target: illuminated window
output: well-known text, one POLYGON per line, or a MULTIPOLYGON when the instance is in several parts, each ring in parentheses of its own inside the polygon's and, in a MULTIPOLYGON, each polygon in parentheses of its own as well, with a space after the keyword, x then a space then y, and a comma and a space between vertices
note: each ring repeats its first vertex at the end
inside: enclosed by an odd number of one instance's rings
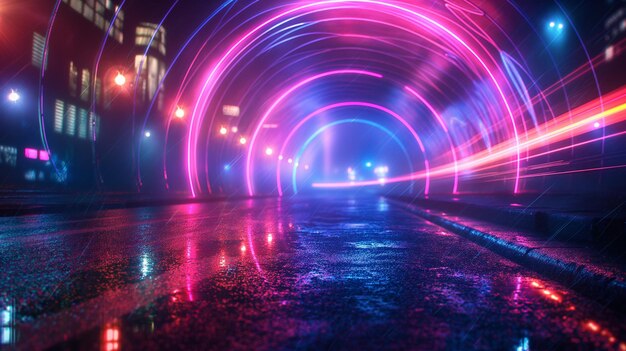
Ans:
POLYGON ((17 155, 18 149, 14 147, 0 145, 0 164, 6 164, 12 167, 15 167, 17 163, 17 155))
POLYGON ((36 180, 36 174, 35 170, 29 170, 25 172, 25 180, 26 180, 31 182, 36 180))
POLYGON ((38 150, 36 149, 29 148, 25 148, 24 152, 24 156, 29 159, 38 159, 39 155, 38 150))
POLYGON ((67 114, 66 118, 67 116, 65 127, 65 132, 67 135, 74 136, 76 132, 76 106, 70 104, 68 107, 67 114))
MULTIPOLYGON (((165 66, 162 61, 152 56, 147 56, 137 55, 135 58, 135 69, 139 76, 139 83, 141 94, 141 98, 143 102, 153 99, 158 91, 159 85, 165 74, 165 66)), ((159 110, 163 108, 162 103, 157 101, 159 110)), ((161 99, 160 95, 158 99, 161 99)))
MULTIPOLYGON (((90 21, 93 22, 94 16, 94 10, 92 6, 88 6, 86 3, 83 9, 83 16, 90 21)), ((89 2, 88 0, 87 2, 89 2)), ((92 0, 91 2, 93 2, 92 0)))
POLYGON ((57 99, 55 102, 55 109, 54 128, 55 132, 59 133, 63 133, 63 129, 64 111, 65 105, 63 101, 57 99))
MULTIPOLYGON (((110 0, 63 0, 63 2, 68 3, 72 9, 79 13, 101 30, 107 31, 109 28, 110 21, 107 21, 107 17, 112 17, 112 12, 117 11, 117 7, 114 8, 113 2, 110 0)), ((123 11, 119 11, 117 18, 112 29, 109 33, 109 35, 121 44, 123 41, 123 25, 124 15, 123 11)))
POLYGON ((70 62, 69 73, 69 82, 68 86, 69 88, 69 92, 71 96, 75 97, 77 96, 78 88, 78 70, 76 66, 73 62, 70 62))
POLYGON ((70 2, 70 6, 76 11, 80 13, 82 12, 82 0, 71 0, 70 2))
POLYGON ((82 70, 81 85, 81 92, 80 96, 81 100, 86 101, 88 101, 89 97, 90 79, 90 72, 87 68, 82 70))
POLYGON ((164 28, 152 23, 141 23, 136 29, 136 33, 135 44, 138 46, 147 46, 150 44, 150 47, 155 49, 159 51, 162 55, 166 55, 166 32, 164 28), (151 45, 150 43, 151 39, 152 41, 151 45))
POLYGON ((46 162, 50 160, 50 155, 47 151, 43 150, 39 150, 39 160, 43 161, 47 161, 46 162))
POLYGON ((36 68, 41 68, 43 64, 43 60, 45 43, 45 38, 41 35, 37 33, 33 33, 32 56, 32 63, 36 68))
POLYGON ((87 118, 88 114, 86 110, 81 108, 80 110, 79 108, 79 114, 78 133, 78 137, 81 139, 86 139, 87 137, 87 127, 88 122, 87 118))
POLYGON ((104 17, 100 14, 97 13, 95 16, 94 20, 94 24, 99 28, 102 30, 105 30, 105 22, 104 17))

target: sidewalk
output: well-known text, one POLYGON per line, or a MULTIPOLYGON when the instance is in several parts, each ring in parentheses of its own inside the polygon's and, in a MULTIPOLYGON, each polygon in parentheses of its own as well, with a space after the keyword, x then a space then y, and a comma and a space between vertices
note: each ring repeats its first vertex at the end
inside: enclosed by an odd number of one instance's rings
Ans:
POLYGON ((203 197, 193 198, 185 194, 173 194, 151 195, 132 193, 104 193, 26 192, 0 192, 0 217, 73 212, 88 212, 111 209, 132 208, 148 206, 157 206, 220 201, 246 199, 249 197, 239 196, 229 197, 221 196, 203 197))
MULTIPOLYGON (((473 204, 468 201, 452 200, 451 204, 443 200, 412 199, 404 197, 388 198, 404 207, 410 212, 426 219, 448 230, 464 237, 499 254, 508 259, 540 273, 549 279, 559 282, 604 304, 626 312, 626 283, 625 279, 626 265, 626 256, 622 250, 616 255, 585 241, 563 240, 563 235, 547 235, 534 230, 521 229, 525 224, 526 216, 532 216, 531 206, 517 210, 502 207, 473 204), (483 215, 478 212, 485 210, 483 215), (501 222, 506 224, 498 224, 494 222, 501 222), (444 207, 445 211, 438 209, 444 207)), ((545 208, 541 211, 549 216, 568 216, 556 210, 551 210, 545 208)), ((589 221, 593 216, 586 217, 582 216, 577 221, 589 221)))
POLYGON ((426 208, 433 209, 505 225, 509 227, 537 232, 548 238, 569 242, 577 242, 591 244, 603 248, 626 249, 626 198, 606 198, 565 195, 533 195, 473 195, 439 196, 431 196, 427 199, 403 197, 397 198, 426 208))

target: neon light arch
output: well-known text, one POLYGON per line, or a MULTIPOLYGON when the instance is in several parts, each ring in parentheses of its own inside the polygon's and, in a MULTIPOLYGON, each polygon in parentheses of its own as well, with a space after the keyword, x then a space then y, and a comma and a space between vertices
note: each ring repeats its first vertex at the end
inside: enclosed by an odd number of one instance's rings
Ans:
MULTIPOLYGON (((275 16, 248 32, 227 51, 211 71, 201 90, 201 97, 195 105, 187 144, 187 166, 189 185, 193 195, 197 195, 193 186, 198 181, 193 179, 194 175, 193 169, 196 157, 194 146, 198 138, 198 122, 201 118, 200 115, 206 110, 208 97, 217 83, 215 79, 221 66, 227 61, 234 61, 230 57, 244 42, 264 27, 297 11, 327 5, 331 5, 346 2, 336 1, 324 1, 293 8, 275 16)), ((411 10, 398 5, 384 3, 377 1, 357 0, 348 2, 354 4, 360 3, 398 11, 407 16, 411 16, 416 24, 420 23, 417 19, 429 24, 455 40, 473 56, 489 77, 498 93, 512 122, 516 144, 520 143, 514 116, 503 91, 493 73, 489 69, 486 64, 474 50, 458 36, 437 21, 411 10)), ((516 173, 519 177, 521 161, 518 148, 516 173)), ((346 10, 355 6, 336 6, 329 8, 323 8, 317 11, 342 8, 346 10)), ((518 188, 519 180, 515 181, 515 192, 518 188)), ((257 140, 253 135, 252 144, 257 140)), ((238 56, 242 52, 234 54, 238 56)), ((248 154, 248 160, 252 155, 248 154)))
MULTIPOLYGON (((344 124, 355 123, 369 125, 382 131, 395 141, 398 146, 402 149, 410 169, 413 169, 413 165, 407 150, 398 137, 388 129, 377 123, 368 120, 353 118, 355 119, 345 119, 332 122, 323 126, 316 131, 305 141, 296 154, 292 172, 292 187, 295 195, 297 192, 296 174, 301 156, 305 151, 309 144, 321 134, 327 130, 333 127, 344 124)), ((282 184, 280 180, 280 161, 277 167, 277 187, 281 196, 283 195, 282 184)))
MULTIPOLYGON (((427 175, 426 178, 425 194, 429 194, 430 184, 430 178, 429 173, 430 167, 425 147, 422 141, 415 130, 412 127, 403 117, 392 111, 382 106, 376 104, 356 101, 346 102, 336 103, 320 108, 299 120, 298 124, 293 128, 285 139, 280 150, 281 154, 283 154, 287 145, 296 132, 307 122, 318 115, 324 112, 343 107, 362 107, 371 108, 382 112, 392 117, 401 123, 410 133, 418 145, 424 157, 424 168, 427 175)), ((246 179, 251 181, 251 171, 253 170, 246 168, 246 179)), ((277 169, 277 184, 280 184, 280 165, 277 169)), ((279 195, 282 196, 282 191, 279 185, 279 195)))

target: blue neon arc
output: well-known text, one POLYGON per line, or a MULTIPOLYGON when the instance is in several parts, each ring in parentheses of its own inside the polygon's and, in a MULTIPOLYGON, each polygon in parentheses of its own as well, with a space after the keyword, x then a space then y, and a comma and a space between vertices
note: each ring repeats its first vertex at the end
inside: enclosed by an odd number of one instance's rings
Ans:
POLYGON ((310 144, 312 142, 322 133, 328 129, 337 125, 353 123, 369 125, 382 131, 394 140, 402 150, 408 162, 411 172, 413 171, 413 165, 406 149, 397 136, 388 129, 377 123, 368 120, 360 119, 345 119, 336 121, 323 126, 310 136, 300 148, 295 156, 292 171, 292 187, 295 195, 298 193, 297 183, 296 182, 297 170, 299 165, 299 161, 302 155, 310 144))

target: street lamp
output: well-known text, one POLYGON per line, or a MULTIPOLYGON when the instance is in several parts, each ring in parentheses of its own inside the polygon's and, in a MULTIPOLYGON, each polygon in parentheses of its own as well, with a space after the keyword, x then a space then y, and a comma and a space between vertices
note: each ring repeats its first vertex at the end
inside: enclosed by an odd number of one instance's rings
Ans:
POLYGON ((245 137, 241 137, 239 140, 239 142, 241 145, 245 145, 247 143, 247 139, 245 137))
POLYGON ((176 110, 175 113, 175 117, 179 119, 180 119, 184 118, 185 114, 185 112, 183 108, 179 106, 176 110))
POLYGON ((18 92, 12 89, 10 93, 8 95, 8 97, 7 97, 10 102, 17 103, 17 101, 19 101, 21 97, 18 92))
POLYGON ((267 156, 271 156, 274 152, 274 151, 271 147, 267 147, 265 151, 265 153, 267 156))
POLYGON ((226 127, 222 126, 219 131, 220 134, 222 135, 226 135, 228 133, 228 129, 226 127))
POLYGON ((146 138, 150 138, 151 137, 151 133, 150 131, 146 131, 144 134, 146 138))
POLYGON ((119 86, 121 87, 125 85, 126 83, 126 77, 120 72, 119 71, 114 79, 114 83, 119 86))

